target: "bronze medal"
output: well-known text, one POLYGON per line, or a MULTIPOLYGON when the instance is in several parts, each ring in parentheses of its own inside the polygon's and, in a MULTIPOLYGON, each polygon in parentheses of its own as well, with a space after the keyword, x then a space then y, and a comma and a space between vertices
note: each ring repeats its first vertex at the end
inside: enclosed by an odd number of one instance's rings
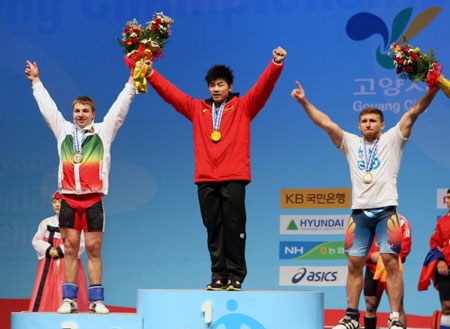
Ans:
POLYGON ((83 158, 82 154, 80 153, 82 152, 75 152, 72 157, 73 162, 76 163, 81 163, 81 162, 83 158))

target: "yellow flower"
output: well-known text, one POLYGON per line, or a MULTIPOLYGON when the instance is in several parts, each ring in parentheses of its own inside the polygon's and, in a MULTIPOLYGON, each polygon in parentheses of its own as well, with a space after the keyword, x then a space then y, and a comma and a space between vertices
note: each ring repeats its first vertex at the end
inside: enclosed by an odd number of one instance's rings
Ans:
POLYGON ((414 50, 415 53, 419 53, 420 52, 420 48, 416 47, 414 50))
POLYGON ((398 51, 402 48, 400 46, 396 46, 395 48, 394 46, 394 51, 398 51))

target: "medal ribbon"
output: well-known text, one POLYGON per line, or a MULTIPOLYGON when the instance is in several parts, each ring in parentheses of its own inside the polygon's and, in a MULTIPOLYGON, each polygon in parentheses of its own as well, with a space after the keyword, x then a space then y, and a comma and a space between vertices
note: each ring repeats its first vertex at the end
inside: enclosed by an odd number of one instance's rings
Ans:
POLYGON ((377 153, 377 148, 379 140, 379 137, 375 142, 371 152, 369 155, 368 153, 366 144, 364 140, 363 139, 364 146, 365 166, 365 168, 366 172, 370 172, 372 169, 376 153, 377 153))
POLYGON ((219 131, 219 129, 223 113, 223 112, 226 102, 224 101, 221 105, 219 109, 217 110, 214 102, 213 101, 212 108, 212 114, 213 126, 213 130, 215 130, 219 131))
POLYGON ((79 152, 81 152, 81 146, 87 137, 87 131, 89 130, 85 129, 83 131, 83 135, 81 140, 81 144, 79 143, 78 134, 78 129, 74 124, 74 134, 73 143, 74 151, 78 153, 79 152))

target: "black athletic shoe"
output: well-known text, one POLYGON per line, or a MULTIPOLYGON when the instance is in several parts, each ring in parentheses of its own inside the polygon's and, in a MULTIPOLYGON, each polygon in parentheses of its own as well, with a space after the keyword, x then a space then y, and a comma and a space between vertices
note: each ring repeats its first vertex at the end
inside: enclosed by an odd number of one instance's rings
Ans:
POLYGON ((228 291, 238 291, 242 290, 242 286, 240 282, 241 281, 233 280, 229 280, 227 284, 226 289, 228 291))
POLYGON ((226 287, 223 281, 221 280, 213 280, 211 283, 206 286, 206 290, 210 291, 214 291, 225 290, 226 287))

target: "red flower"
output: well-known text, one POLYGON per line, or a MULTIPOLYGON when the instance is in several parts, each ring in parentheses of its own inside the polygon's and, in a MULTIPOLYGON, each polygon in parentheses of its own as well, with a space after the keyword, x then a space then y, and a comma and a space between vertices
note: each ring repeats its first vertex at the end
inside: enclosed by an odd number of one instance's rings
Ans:
POLYGON ((139 40, 137 37, 133 37, 135 38, 131 38, 131 42, 134 44, 137 44, 139 40))
POLYGON ((401 49, 402 52, 407 53, 409 49, 405 46, 404 45, 401 49))
POLYGON ((133 31, 137 34, 141 33, 140 32, 140 29, 138 28, 134 28, 133 31))
POLYGON ((410 52, 409 54, 412 61, 415 61, 413 62, 417 61, 417 56, 415 52, 410 52))
POLYGON ((405 72, 412 72, 413 70, 412 66, 408 65, 406 65, 404 69, 405 72))
POLYGON ((128 34, 130 33, 130 30, 128 26, 125 28, 125 33, 128 34))
POLYGON ((153 53, 153 57, 156 61, 156 58, 161 58, 163 57, 163 53, 159 50, 155 50, 153 53))
POLYGON ((146 48, 145 44, 141 43, 138 47, 137 51, 139 52, 137 53, 144 53, 144 52, 146 48))
POLYGON ((159 17, 155 19, 155 23, 157 24, 161 24, 161 17, 160 19, 159 17))
POLYGON ((398 64, 403 64, 404 63, 404 59, 402 58, 398 58, 396 57, 395 59, 398 64))
POLYGON ((402 69, 398 66, 397 65, 396 72, 398 74, 402 72, 402 69))
POLYGON ((159 26, 155 24, 152 24, 152 30, 155 31, 159 29, 159 26))

